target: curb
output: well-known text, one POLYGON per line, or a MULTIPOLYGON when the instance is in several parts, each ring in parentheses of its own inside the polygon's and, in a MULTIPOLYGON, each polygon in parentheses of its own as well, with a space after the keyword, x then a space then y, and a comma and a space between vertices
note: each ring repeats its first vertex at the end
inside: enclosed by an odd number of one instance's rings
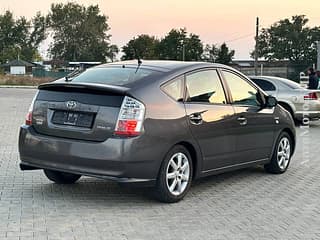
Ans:
POLYGON ((0 88, 14 88, 29 89, 36 89, 39 87, 37 86, 30 86, 16 85, 0 85, 0 88))

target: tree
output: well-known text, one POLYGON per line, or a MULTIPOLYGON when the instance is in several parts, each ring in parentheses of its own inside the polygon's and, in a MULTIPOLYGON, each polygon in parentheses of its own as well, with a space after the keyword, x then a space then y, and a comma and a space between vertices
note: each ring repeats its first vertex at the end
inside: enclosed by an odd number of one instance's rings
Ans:
POLYGON ((154 37, 155 36, 151 36, 144 34, 140 35, 136 38, 134 38, 128 42, 125 46, 123 46, 122 50, 124 54, 122 57, 122 60, 128 60, 138 58, 146 59, 150 60, 159 58, 158 51, 159 44, 159 40, 154 37))
POLYGON ((229 49, 226 44, 227 43, 223 43, 222 45, 218 47, 218 46, 214 44, 210 45, 207 44, 205 48, 204 49, 203 60, 210 62, 215 62, 223 64, 228 64, 232 61, 233 55, 234 57, 235 51, 233 50, 229 50, 229 49))
POLYGON ((3 15, 0 15, 0 62, 3 63, 7 61, 15 59, 19 57, 24 60, 29 61, 33 60, 39 56, 39 54, 37 50, 40 44, 46 37, 45 30, 46 26, 45 17, 38 13, 37 12, 36 16, 29 21, 24 17, 21 17, 17 19, 13 19, 13 15, 10 11, 6 11, 3 15))
POLYGON ((111 62, 114 62, 115 59, 117 54, 119 53, 119 49, 117 45, 112 44, 111 46, 110 44, 110 46, 107 53, 107 58, 110 59, 111 62))
POLYGON ((216 45, 214 44, 206 44, 204 48, 203 53, 202 60, 206 61, 207 62, 215 62, 217 57, 218 51, 218 49, 216 45))
POLYGON ((316 62, 316 41, 320 41, 320 28, 318 27, 311 28, 306 26, 309 20, 303 15, 292 16, 291 20, 286 18, 275 23, 269 28, 263 28, 258 39, 258 56, 270 60, 288 60, 294 64, 310 64, 316 62))
POLYGON ((201 60, 201 57, 203 53, 203 44, 202 44, 200 39, 199 36, 192 33, 184 40, 185 48, 184 46, 185 56, 185 60, 188 61, 197 61, 201 60))
POLYGON ((110 30, 108 23, 107 24, 108 17, 100 13, 99 5, 85 7, 74 2, 70 2, 65 4, 61 3, 51 5, 51 10, 47 17, 48 21, 48 24, 53 35, 53 42, 50 48, 50 52, 53 58, 62 60, 85 61, 100 61, 105 62, 107 57, 110 56, 110 47, 109 43, 110 35, 106 33, 110 30))
POLYGON ((203 52, 203 45, 198 35, 192 34, 192 33, 188 36, 185 28, 184 28, 177 30, 178 29, 173 29, 160 41, 159 46, 159 55, 160 59, 174 60, 178 60, 195 61, 200 60, 203 52))
POLYGON ((232 61, 233 55, 234 57, 235 51, 233 50, 229 50, 229 49, 226 44, 227 43, 223 43, 218 50, 216 61, 218 63, 224 64, 228 64, 232 61))

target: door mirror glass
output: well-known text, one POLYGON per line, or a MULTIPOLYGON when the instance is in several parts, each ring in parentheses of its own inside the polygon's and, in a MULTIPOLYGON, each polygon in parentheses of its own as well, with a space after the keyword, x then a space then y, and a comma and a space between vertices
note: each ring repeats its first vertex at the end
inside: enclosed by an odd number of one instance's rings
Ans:
POLYGON ((278 103, 276 98, 270 95, 268 96, 267 97, 266 107, 275 107, 277 104, 278 103))

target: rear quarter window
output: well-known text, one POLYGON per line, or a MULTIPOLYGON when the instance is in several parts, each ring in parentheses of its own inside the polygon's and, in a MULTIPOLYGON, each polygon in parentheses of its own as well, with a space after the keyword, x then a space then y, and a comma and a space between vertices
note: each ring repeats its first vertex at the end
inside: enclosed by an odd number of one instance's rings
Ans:
POLYGON ((273 83, 270 82, 265 80, 259 79, 251 79, 254 83, 258 85, 262 90, 267 91, 275 91, 276 89, 276 88, 273 83))
POLYGON ((183 86, 182 88, 183 82, 183 76, 182 76, 170 81, 163 86, 162 85, 162 90, 169 96, 175 100, 177 101, 183 98, 183 86))

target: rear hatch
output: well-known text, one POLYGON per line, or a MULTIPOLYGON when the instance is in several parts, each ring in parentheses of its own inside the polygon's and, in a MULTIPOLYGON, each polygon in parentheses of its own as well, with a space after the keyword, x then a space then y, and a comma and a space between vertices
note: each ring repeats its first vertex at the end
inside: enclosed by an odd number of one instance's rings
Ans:
POLYGON ((122 102, 126 93, 129 89, 125 87, 99 84, 83 83, 51 83, 51 84, 40 85, 38 94, 34 103, 32 118, 33 125, 36 132, 47 135, 66 138, 75 139, 95 141, 104 141, 113 135, 117 121, 122 102))

